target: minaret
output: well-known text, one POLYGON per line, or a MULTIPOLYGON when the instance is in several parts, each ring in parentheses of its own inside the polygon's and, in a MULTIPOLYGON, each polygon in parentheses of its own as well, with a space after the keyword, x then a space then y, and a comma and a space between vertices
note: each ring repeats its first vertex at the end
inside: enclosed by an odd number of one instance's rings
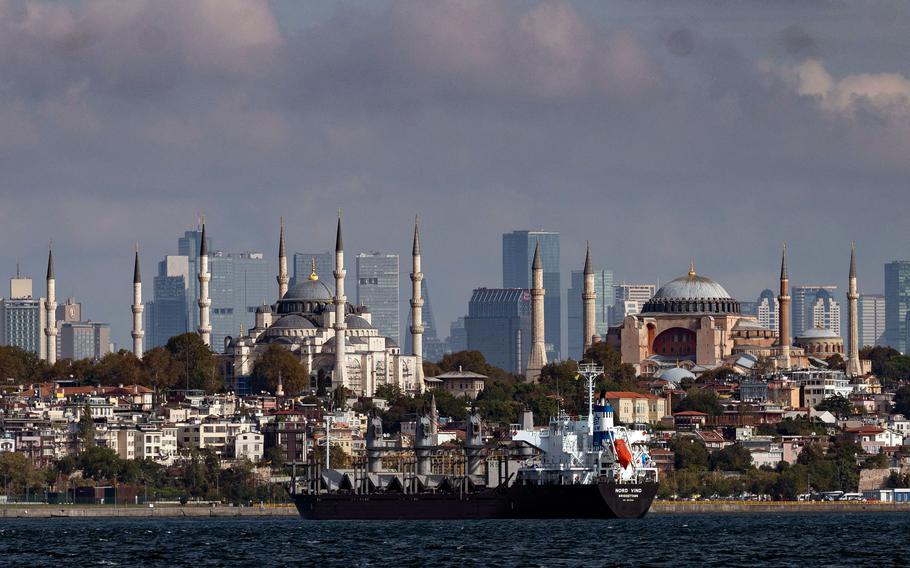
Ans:
POLYGON ((133 319, 133 326, 131 334, 133 339, 133 353, 137 358, 141 358, 143 354, 143 342, 144 332, 142 328, 142 315, 144 308, 142 301, 142 288, 140 271, 139 252, 138 244, 136 245, 133 281, 133 303, 132 307, 133 319))
POLYGON ((422 309, 423 305, 421 284, 423 277, 421 269, 421 256, 418 220, 415 216, 415 221, 412 254, 412 272, 410 276, 412 283, 412 297, 410 304, 412 311, 412 324, 410 330, 412 337, 412 344, 413 354, 417 360, 416 376, 419 390, 422 390, 423 372, 422 337, 424 330, 422 318, 422 309))
POLYGON ((208 255, 205 223, 203 222, 202 227, 198 261, 199 268, 198 275, 198 279, 200 286, 198 305, 199 309, 199 323, 198 332, 202 340, 207 346, 211 347, 211 326, 209 316, 209 310, 211 303, 209 296, 209 282, 211 276, 208 269, 208 255))
POLYGON ((778 299, 779 304, 778 325, 781 368, 788 371, 791 367, 790 351, 791 347, 791 337, 790 332, 791 320, 789 286, 786 261, 786 244, 784 244, 782 255, 780 279, 780 287, 778 299))
POLYGON ((283 215, 280 220, 280 233, 278 259, 279 269, 277 277, 278 287, 278 299, 280 300, 285 294, 287 292, 289 280, 284 231, 283 215))
POLYGON ((858 321, 858 299, 855 258, 855 244, 851 244, 851 253, 849 273, 849 279, 847 295, 849 306, 848 324, 849 330, 846 370, 847 375, 853 377, 863 376, 859 352, 858 321))
POLYGON ((52 249, 52 243, 49 248, 47 271, 46 277, 47 295, 45 303, 46 317, 46 326, 45 330, 46 342, 46 361, 51 365, 55 365, 57 358, 57 352, 56 339, 58 331, 56 325, 56 309, 57 307, 55 289, 55 278, 52 249))
POLYGON ((335 259, 335 269, 333 273, 335 280, 335 320, 333 328, 335 332, 335 369, 333 379, 333 389, 342 386, 346 386, 346 375, 345 352, 346 343, 345 332, 346 327, 345 318, 345 310, 346 298, 344 292, 344 280, 345 276, 341 218, 339 213, 337 225, 335 259))
POLYGON ((583 350, 582 359, 589 348, 593 345, 593 338, 596 333, 595 312, 596 296, 595 285, 595 278, 591 254, 590 244, 588 242, 584 267, 584 286, 582 294, 583 310, 583 350))
POLYGON ((543 269, 538 242, 535 249, 532 266, 532 286, 531 290, 532 312, 532 329, 531 348, 525 376, 529 382, 537 382, 542 368, 547 364, 545 341, 544 303, 545 290, 543 284, 543 269))

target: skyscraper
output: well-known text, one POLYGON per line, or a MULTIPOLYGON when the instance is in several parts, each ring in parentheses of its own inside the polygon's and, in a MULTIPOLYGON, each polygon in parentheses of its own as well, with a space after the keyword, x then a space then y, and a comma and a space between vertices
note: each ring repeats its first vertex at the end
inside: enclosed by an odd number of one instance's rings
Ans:
POLYGON ((841 336, 841 326, 840 303, 834 299, 836 296, 837 286, 831 285, 812 285, 810 286, 796 286, 792 288, 792 316, 793 336, 798 337, 808 330, 818 328, 830 330, 841 336))
POLYGON ((613 312, 611 317, 612 325, 617 325, 622 323, 625 317, 639 313, 643 305, 653 297, 656 291, 656 286, 652 284, 629 284, 623 283, 618 285, 614 285, 614 303, 613 312))
POLYGON ((760 294, 756 303, 755 315, 757 316, 760 325, 768 329, 777 330, 779 318, 779 303, 775 294, 769 289, 765 289, 760 294))
POLYGON ((880 294, 861 294, 858 301, 859 321, 859 338, 861 347, 885 345, 886 315, 886 303, 885 296, 880 294))
POLYGON ((481 352, 489 364, 517 374, 524 372, 524 365, 527 360, 531 344, 531 295, 528 289, 498 289, 478 288, 473 291, 469 304, 469 314, 464 320, 467 349, 481 352))
POLYGON ((44 304, 44 298, 32 298, 32 282, 30 278, 23 278, 18 275, 10 281, 10 297, 0 301, 0 344, 17 347, 36 354, 41 359, 45 359, 47 342, 45 334, 46 320, 46 312, 44 304))
MULTIPOLYGON (((429 295, 427 281, 425 276, 421 283, 422 296, 424 303, 422 310, 423 322, 424 329, 423 336, 423 360, 429 362, 438 362, 445 353, 446 347, 445 342, 438 337, 438 333, 429 295)), ((412 345, 413 341, 410 333, 406 333, 404 352, 409 353, 412 351, 412 345)), ((409 308, 407 324, 406 328, 409 329, 412 323, 412 313, 409 308)))
POLYGON ((225 336, 236 336, 242 324, 246 330, 255 325, 255 312, 260 305, 273 303, 277 298, 272 271, 261 252, 227 253, 219 251, 210 254, 210 271, 212 275, 209 294, 211 301, 212 349, 217 352, 223 352, 225 336))
POLYGON ((547 359, 553 361, 562 358, 561 343, 561 288, 560 265, 560 236, 558 232, 525 230, 502 234, 502 247, 503 288, 517 288, 530 289, 532 285, 532 275, 531 266, 536 245, 540 244, 540 255, 543 266, 545 337, 547 359))
POLYGON ((895 261, 886 264, 884 268, 885 284, 885 341, 887 345, 904 353, 907 349, 907 313, 910 306, 910 261, 895 261))
POLYGON ((108 323, 90 322, 67 322, 62 325, 60 342, 61 350, 61 358, 75 360, 87 359, 98 360, 110 352, 110 327, 108 323))
POLYGON ((459 317, 454 321, 450 323, 449 335, 446 340, 446 350, 450 352, 458 352, 467 350, 467 337, 465 319, 466 321, 466 316, 464 317, 459 317))
POLYGON ((398 255, 375 252, 360 253, 356 258, 356 293, 357 303, 368 307, 372 315, 372 324, 383 336, 388 337, 400 344, 399 279, 399 259, 398 255))
MULTIPOLYGON (((572 270, 570 276, 571 284, 567 294, 567 311, 568 357, 580 360, 583 348, 582 344, 583 334, 582 292, 584 285, 584 275, 583 270, 572 270)), ((610 323, 609 315, 611 310, 614 296, 613 275, 612 270, 595 270, 594 277, 594 282, 596 294, 595 307, 595 323, 596 333, 604 338, 610 323)))
POLYGON ((299 282, 307 279, 312 272, 314 260, 316 273, 328 286, 330 284, 334 262, 334 253, 326 250, 325 252, 315 253, 296 252, 293 256, 293 266, 290 284, 292 286, 299 282))
POLYGON ((189 258, 183 255, 170 255, 158 263, 158 273, 153 280, 153 300, 146 305, 146 327, 148 331, 148 347, 164 346, 171 337, 185 333, 193 329, 190 314, 196 310, 189 310, 188 298, 194 278, 190 279, 189 258))

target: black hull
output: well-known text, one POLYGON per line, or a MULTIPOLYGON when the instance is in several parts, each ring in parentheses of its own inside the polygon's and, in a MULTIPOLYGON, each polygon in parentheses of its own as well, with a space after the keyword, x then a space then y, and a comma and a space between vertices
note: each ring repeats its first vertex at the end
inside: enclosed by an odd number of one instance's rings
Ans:
POLYGON ((327 520, 398 520, 539 518, 537 519, 577 518, 581 519, 640 518, 646 514, 656 494, 657 483, 625 484, 599 483, 590 485, 516 485, 504 490, 493 489, 464 494, 450 493, 390 494, 382 493, 360 494, 337 493, 325 494, 303 494, 295 496, 295 503, 300 514, 304 519, 327 520))

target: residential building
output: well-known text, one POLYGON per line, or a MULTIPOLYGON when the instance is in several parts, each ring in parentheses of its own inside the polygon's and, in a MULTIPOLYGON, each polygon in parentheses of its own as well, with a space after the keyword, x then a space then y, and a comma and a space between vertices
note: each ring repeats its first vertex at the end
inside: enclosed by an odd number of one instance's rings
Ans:
POLYGON ((481 352, 489 364, 520 375, 530 347, 531 335, 531 299, 529 290, 520 288, 506 289, 479 288, 474 290, 469 305, 469 314, 464 320, 467 339, 467 349, 481 352))
POLYGON ((237 459, 246 459, 254 463, 262 461, 264 454, 264 436, 260 433, 251 431, 242 433, 236 436, 234 444, 234 457, 237 459))
POLYGON ((769 289, 765 289, 760 294, 757 301, 754 315, 756 315, 759 325, 768 329, 778 330, 779 326, 779 306, 777 296, 769 289))
POLYGON ((625 424, 643 423, 658 424, 664 416, 668 414, 668 409, 666 405, 666 399, 657 395, 632 392, 615 391, 606 393, 606 399, 614 409, 614 415, 617 422, 625 424))
POLYGON ((910 309, 910 261, 894 261, 885 265, 884 271, 885 283, 885 344, 904 353, 907 349, 907 314, 910 309))
POLYGON ((425 379, 429 388, 434 388, 428 385, 436 385, 457 398, 467 398, 474 400, 484 389, 487 376, 469 371, 463 371, 460 366, 457 371, 450 371, 432 378, 425 379))
MULTIPOLYGON (((567 294, 567 309, 568 357, 579 361, 582 357, 584 335, 583 328, 583 311, 582 294, 584 286, 584 275, 583 270, 573 270, 570 276, 571 284, 567 294)), ((613 274, 612 270, 596 270, 594 274, 594 285, 596 294, 595 305, 595 325, 596 333, 602 338, 606 337, 610 322, 610 313, 614 304, 613 274)))
POLYGON ((620 325, 627 316, 638 314, 646 302, 652 298, 656 292, 656 286, 651 284, 629 284, 623 283, 618 285, 614 285, 614 305, 612 315, 612 325, 620 325))
POLYGON ((797 337, 804 335, 806 331, 814 329, 826 329, 832 331, 837 335, 841 335, 841 326, 840 305, 836 299, 837 291, 837 286, 831 285, 813 285, 809 286, 796 286, 792 288, 792 336, 797 337))
POLYGON ((502 245, 503 288, 515 288, 530 289, 532 285, 532 274, 531 267, 536 246, 540 244, 540 256, 543 268, 545 340, 548 362, 562 359, 561 338, 562 311, 561 305, 560 246, 560 236, 558 232, 521 230, 503 234, 502 245))
POLYGON ((98 360, 111 352, 110 331, 110 326, 106 323, 88 321, 88 322, 69 321, 62 324, 59 336, 60 352, 61 359, 79 360, 83 359, 98 360))
POLYGON ((357 304, 368 307, 372 315, 372 324, 382 336, 387 337, 400 345, 399 279, 399 256, 394 254, 384 254, 377 251, 356 255, 356 290, 357 304))
POLYGON ((858 301, 858 313, 859 343, 860 347, 886 345, 886 302, 884 294, 860 294, 858 301))
POLYGON ((848 397, 853 391, 848 379, 842 371, 814 370, 812 371, 797 371, 790 373, 791 378, 799 383, 802 389, 802 397, 801 406, 813 408, 827 398, 834 396, 848 397))

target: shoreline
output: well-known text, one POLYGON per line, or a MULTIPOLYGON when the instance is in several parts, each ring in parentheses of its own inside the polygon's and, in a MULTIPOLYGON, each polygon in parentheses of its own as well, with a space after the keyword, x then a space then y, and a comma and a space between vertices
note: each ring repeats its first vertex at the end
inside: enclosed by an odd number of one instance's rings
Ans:
POLYGON ((666 515, 707 514, 791 513, 842 513, 865 512, 910 512, 910 503, 896 503, 868 501, 707 501, 665 501, 655 500, 647 514, 666 515))

